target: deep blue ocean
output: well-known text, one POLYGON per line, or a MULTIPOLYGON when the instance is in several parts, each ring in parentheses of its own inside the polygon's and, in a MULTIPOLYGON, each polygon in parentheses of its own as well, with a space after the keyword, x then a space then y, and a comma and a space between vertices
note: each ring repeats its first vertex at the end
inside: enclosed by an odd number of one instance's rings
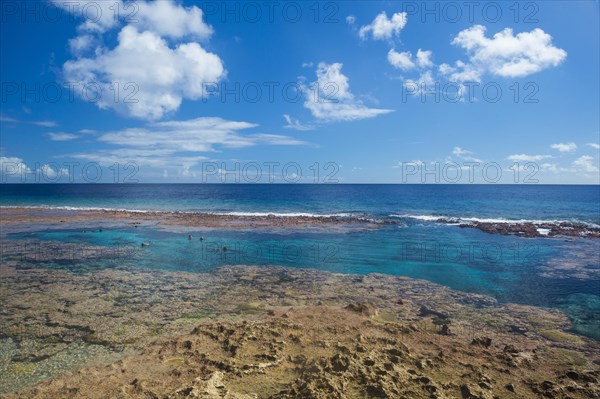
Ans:
POLYGON ((322 214, 345 213, 364 213, 377 216, 393 214, 438 215, 461 217, 548 220, 577 220, 600 224, 600 186, 540 185, 357 185, 335 184, 331 185, 309 184, 110 184, 2 184, 1 205, 61 206, 150 210, 219 212, 263 212, 286 213, 300 212, 322 214))
MULTIPOLYGON (((2 206, 123 209, 143 211, 169 211, 291 215, 300 214, 356 216, 396 222, 370 230, 299 230, 289 229, 249 230, 211 230, 202 228, 168 229, 150 226, 109 228, 82 232, 80 228, 48 229, 8 235, 3 240, 31 238, 69 243, 86 243, 108 248, 127 247, 144 253, 131 260, 136 267, 196 272, 231 264, 275 265, 316 268, 339 273, 385 273, 429 280, 455 289, 490 295, 501 301, 562 308, 571 318, 576 332, 600 339, 600 241, 584 238, 528 238, 490 234, 474 229, 434 222, 440 216, 467 220, 524 221, 568 221, 600 226, 600 186, 502 185, 280 185, 179 184, 17 185, 1 184, 0 202, 2 206), (140 248, 141 242, 150 242, 152 246, 140 248)), ((112 267, 115 262, 101 262, 77 267, 112 267)))

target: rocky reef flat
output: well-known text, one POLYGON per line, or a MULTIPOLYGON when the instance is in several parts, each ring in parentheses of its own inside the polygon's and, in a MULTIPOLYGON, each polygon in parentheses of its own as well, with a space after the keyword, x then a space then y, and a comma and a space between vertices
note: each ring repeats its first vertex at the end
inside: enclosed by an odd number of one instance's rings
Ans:
POLYGON ((205 229, 241 229, 293 227, 298 229, 323 227, 328 229, 347 228, 373 228, 388 223, 399 223, 395 221, 376 220, 360 216, 297 214, 239 214, 191 212, 166 212, 90 209, 25 208, 15 207, 0 207, 0 214, 3 224, 28 223, 64 223, 87 222, 116 222, 137 225, 147 224, 167 226, 201 227, 205 229))
MULTIPOLYGON (((44 223, 109 222, 128 223, 134 225, 150 224, 166 226, 201 227, 205 229, 244 229, 265 228, 326 229, 330 230, 343 229, 374 229, 387 224, 404 224, 398 218, 386 219, 375 219, 362 215, 322 215, 300 214, 244 214, 191 212, 143 211, 96 209, 73 209, 9 207, 0 207, 0 214, 3 224, 26 223, 44 223)), ((513 221, 493 222, 441 217, 431 220, 437 223, 455 225, 461 228, 474 228, 490 234, 513 235, 526 238, 557 237, 600 239, 600 226, 575 222, 513 221)))
POLYGON ((3 398, 411 398, 600 398, 600 343, 569 333, 569 319, 558 310, 511 304, 499 304, 490 297, 459 292, 425 281, 384 275, 341 275, 307 269, 239 266, 223 267, 209 273, 152 272, 123 266, 100 270, 81 272, 24 267, 22 262, 5 260, 0 268, 2 350, 0 388, 3 398))
POLYGON ((564 222, 554 223, 543 222, 537 223, 502 223, 480 222, 474 222, 472 223, 462 223, 458 226, 465 228, 475 228, 491 234, 496 234, 513 235, 530 238, 537 237, 581 237, 593 239, 600 239, 600 228, 579 223, 564 222))

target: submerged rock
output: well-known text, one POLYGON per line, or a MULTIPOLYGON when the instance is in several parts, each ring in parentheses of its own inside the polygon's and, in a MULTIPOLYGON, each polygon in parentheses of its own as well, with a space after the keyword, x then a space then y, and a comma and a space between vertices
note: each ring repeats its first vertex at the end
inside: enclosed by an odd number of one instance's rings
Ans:
POLYGON ((377 310, 373 305, 362 303, 352 303, 347 305, 344 309, 357 313, 368 316, 373 316, 377 314, 377 310))
POLYGON ((492 339, 488 337, 477 337, 472 340, 471 345, 475 345, 480 346, 487 348, 489 348, 490 347, 492 343, 492 339))

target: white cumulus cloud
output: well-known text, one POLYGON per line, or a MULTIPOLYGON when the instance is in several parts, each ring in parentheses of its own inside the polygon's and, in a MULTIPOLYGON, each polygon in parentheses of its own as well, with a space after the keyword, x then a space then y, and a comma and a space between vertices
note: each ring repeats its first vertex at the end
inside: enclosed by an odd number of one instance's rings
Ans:
MULTIPOLYGON (((78 27, 79 35, 69 42, 74 57, 63 65, 64 80, 79 87, 93 88, 92 92, 75 89, 85 100, 92 101, 102 109, 111 108, 129 116, 147 120, 157 120, 178 109, 184 99, 197 100, 206 94, 206 85, 220 81, 226 73, 223 63, 218 55, 208 51, 198 42, 208 39, 214 30, 204 22, 202 10, 195 6, 183 7, 170 0, 152 2, 142 1, 136 2, 137 11, 134 18, 125 18, 126 13, 121 8, 120 19, 111 11, 111 21, 100 19, 92 21, 86 20, 78 27), (114 49, 104 45, 103 34, 114 29, 120 29, 114 49)), ((125 6, 120 2, 97 2, 104 7, 104 3, 125 6)))
POLYGON ((551 148, 558 150, 560 152, 572 152, 576 151, 577 147, 576 143, 571 142, 569 143, 561 143, 553 144, 552 143, 551 148))
POLYGON ((10 157, 0 156, 0 173, 2 176, 2 182, 6 182, 9 177, 19 177, 23 175, 33 173, 32 169, 20 158, 16 157, 10 157))
POLYGON ((419 49, 418 49, 416 57, 417 59, 417 63, 419 67, 424 68, 432 67, 433 66, 433 62, 431 61, 432 51, 426 50, 426 51, 419 49))
POLYGON ((479 163, 483 162, 483 161, 473 156, 474 153, 461 147, 457 146, 455 148, 454 146, 452 153, 459 158, 466 161, 475 162, 479 162, 479 163))
POLYGON ((203 22, 203 11, 199 8, 195 6, 187 8, 182 7, 171 1, 160 0, 151 2, 144 1, 136 2, 138 9, 134 17, 137 21, 133 22, 140 30, 149 30, 159 35, 176 39, 187 36, 191 36, 201 39, 207 39, 212 35, 213 31, 212 27, 203 22))
POLYGON ((405 12, 394 13, 391 18, 388 18, 386 12, 380 12, 370 24, 362 26, 359 30, 359 35, 361 39, 365 39, 370 35, 373 39, 378 40, 390 39, 393 37, 399 37, 401 30, 406 26, 407 20, 407 13, 405 12))
POLYGON ((397 69, 406 70, 414 69, 416 66, 412 59, 412 55, 409 51, 403 52, 398 52, 392 48, 388 53, 387 57, 389 63, 397 69))
POLYGON ((584 155, 573 161, 573 167, 577 170, 587 173, 595 173, 599 172, 599 168, 595 162, 594 164, 594 159, 592 156, 584 155))
POLYGON ((341 71, 343 64, 339 63, 328 64, 320 62, 316 72, 317 76, 317 80, 304 88, 306 98, 304 106, 311 111, 312 115, 319 120, 328 121, 348 121, 369 118, 391 112, 393 111, 389 109, 370 108, 365 105, 351 93, 348 77, 344 75, 341 71))
POLYGON ((474 25, 473 27, 463 30, 452 40, 452 44, 456 45, 466 50, 469 54, 469 65, 463 64, 463 70, 472 68, 481 72, 487 72, 497 76, 506 77, 524 77, 550 67, 554 67, 563 62, 567 55, 566 51, 552 45, 552 37, 541 29, 537 28, 529 32, 521 32, 514 36, 512 28, 506 28, 490 38, 486 36, 486 27, 479 25, 474 25))

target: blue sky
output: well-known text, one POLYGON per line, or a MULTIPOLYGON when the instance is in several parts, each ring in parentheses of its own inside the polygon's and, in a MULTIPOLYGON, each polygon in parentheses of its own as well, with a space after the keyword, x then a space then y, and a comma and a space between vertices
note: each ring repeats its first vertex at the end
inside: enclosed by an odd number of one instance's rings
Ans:
POLYGON ((352 183, 452 182, 555 183, 599 183, 599 4, 594 2, 484 3, 470 9, 469 2, 308 2, 281 2, 79 1, 57 0, 36 2, 4 1, 1 12, 1 153, 3 181, 122 181, 128 178, 143 182, 260 181, 312 183, 325 180, 352 183))

